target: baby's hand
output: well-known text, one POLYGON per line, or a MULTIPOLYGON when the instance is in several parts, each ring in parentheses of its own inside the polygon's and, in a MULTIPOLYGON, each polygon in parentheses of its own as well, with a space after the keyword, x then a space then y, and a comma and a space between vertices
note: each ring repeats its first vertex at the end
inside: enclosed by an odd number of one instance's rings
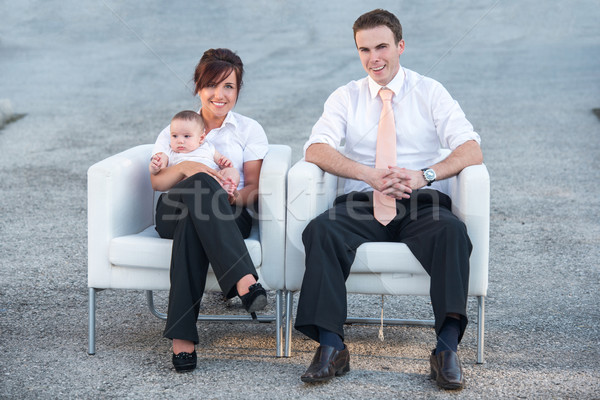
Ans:
POLYGON ((227 157, 223 156, 222 156, 218 159, 217 163, 220 168, 231 168, 233 167, 233 163, 227 157))
POLYGON ((151 174, 155 175, 157 174, 164 168, 168 165, 168 157, 165 153, 159 152, 161 153, 157 153, 152 157, 151 162, 149 166, 149 170, 151 174))

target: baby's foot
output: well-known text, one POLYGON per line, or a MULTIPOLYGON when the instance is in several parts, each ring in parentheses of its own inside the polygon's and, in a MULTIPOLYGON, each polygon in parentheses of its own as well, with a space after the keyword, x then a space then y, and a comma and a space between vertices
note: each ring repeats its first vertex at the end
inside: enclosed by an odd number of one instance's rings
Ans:
POLYGON ((227 195, 233 195, 234 191, 236 188, 236 186, 234 182, 231 178, 227 178, 223 181, 222 185, 223 189, 229 194, 227 195))

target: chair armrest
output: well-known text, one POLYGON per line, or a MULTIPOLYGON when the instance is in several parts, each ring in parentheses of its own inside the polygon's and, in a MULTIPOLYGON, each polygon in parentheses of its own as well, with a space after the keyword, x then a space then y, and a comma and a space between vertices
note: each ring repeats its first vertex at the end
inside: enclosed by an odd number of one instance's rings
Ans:
POLYGON ((470 259, 471 272, 470 276, 469 295, 487 295, 489 248, 490 206, 490 177, 485 164, 468 166, 458 175, 450 179, 450 195, 452 199, 452 212, 465 223, 470 238, 473 245, 473 250, 470 259))
POLYGON ((337 192, 337 177, 324 172, 317 165, 307 162, 302 159, 291 168, 288 174, 288 183, 286 253, 286 290, 299 290, 302 282, 304 271, 304 247, 302 241, 302 232, 311 220, 329 208, 332 204, 337 192))
POLYGON ((449 180, 450 193, 453 203, 453 212, 463 220, 469 216, 476 216, 489 218, 490 206, 490 180, 488 171, 485 165, 474 165, 467 167, 460 173, 449 180))
POLYGON ((151 155, 152 145, 148 144, 135 147, 105 159, 91 166, 88 170, 88 286, 98 288, 109 287, 110 281, 110 265, 108 261, 108 247, 112 238, 139 232, 153 223, 153 190, 151 185, 148 167, 151 155))
POLYGON ((284 270, 286 203, 286 192, 287 174, 291 164, 291 148, 286 145, 269 145, 269 150, 263 161, 259 181, 259 193, 258 197, 259 207, 259 229, 262 253, 261 274, 263 280, 271 289, 283 289, 285 276, 284 270))

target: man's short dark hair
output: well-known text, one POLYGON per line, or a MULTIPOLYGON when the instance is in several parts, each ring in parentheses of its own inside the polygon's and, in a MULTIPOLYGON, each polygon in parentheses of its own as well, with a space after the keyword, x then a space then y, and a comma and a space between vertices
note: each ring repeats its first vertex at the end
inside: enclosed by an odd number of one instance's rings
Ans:
POLYGON ((355 22, 353 27, 355 41, 357 32, 362 30, 375 28, 379 26, 386 26, 391 30, 394 35, 396 43, 397 45, 402 39, 402 27, 397 17, 389 11, 381 9, 375 9, 360 16, 355 22))

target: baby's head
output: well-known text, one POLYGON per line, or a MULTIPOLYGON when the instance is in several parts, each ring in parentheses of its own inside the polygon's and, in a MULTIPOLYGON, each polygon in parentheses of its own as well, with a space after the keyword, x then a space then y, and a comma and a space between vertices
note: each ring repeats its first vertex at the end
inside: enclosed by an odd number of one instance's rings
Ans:
POLYGON ((170 125, 170 146, 173 151, 179 153, 188 153, 196 149, 204 142, 205 134, 205 127, 202 118, 197 112, 187 110, 177 113, 172 119, 170 125))

